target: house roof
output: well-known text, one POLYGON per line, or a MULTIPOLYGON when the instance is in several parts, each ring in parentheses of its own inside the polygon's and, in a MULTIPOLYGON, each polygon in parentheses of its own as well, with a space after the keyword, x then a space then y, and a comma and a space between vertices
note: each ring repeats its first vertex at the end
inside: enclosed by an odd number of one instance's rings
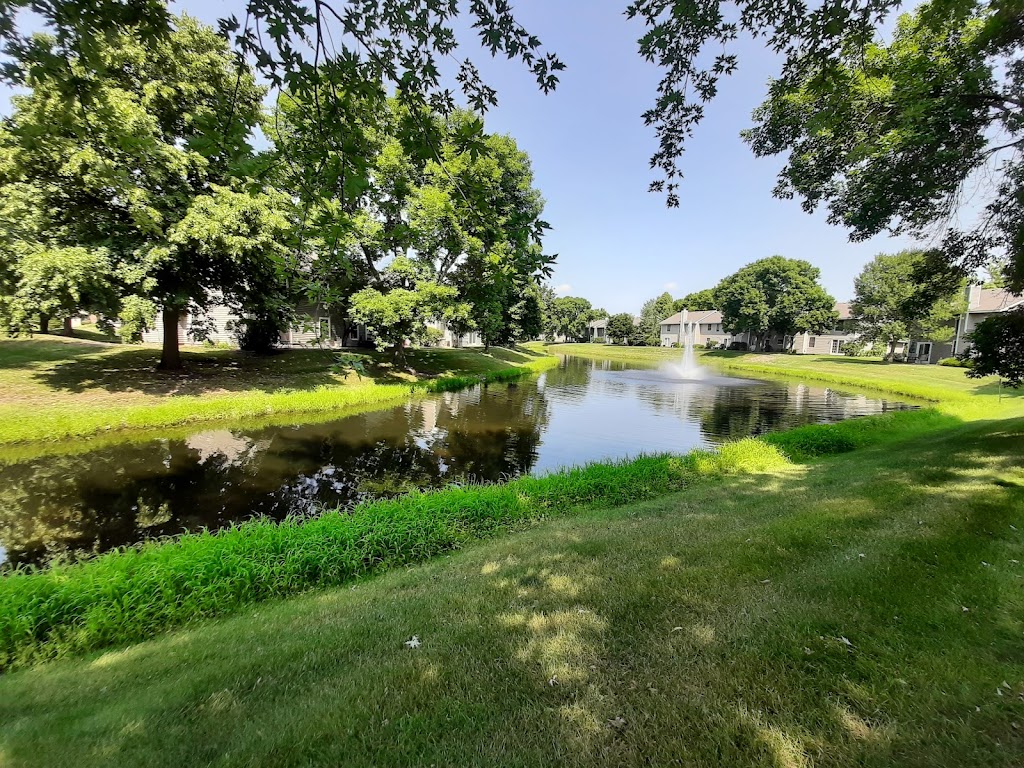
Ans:
MULTIPOLYGON (((723 323, 722 312, 715 310, 709 311, 693 311, 688 313, 687 322, 704 324, 713 323, 723 323)), ((840 320, 851 319, 850 302, 837 302, 835 305, 835 310, 838 314, 840 320)), ((672 324, 680 324, 681 313, 675 313, 661 322, 661 325, 672 324)))
MULTIPOLYGON (((688 311, 687 323, 700 323, 704 324, 711 323, 722 323, 722 313, 716 310, 702 311, 688 311)), ((681 312, 677 312, 659 323, 662 325, 680 324, 681 320, 681 312)))
POLYGON ((598 318, 589 322, 588 323, 588 328, 599 328, 607 326, 608 318, 607 317, 603 318, 598 318))
POLYGON ((1010 308, 1024 301, 1024 297, 1012 293, 1004 289, 996 289, 981 288, 970 291, 970 299, 969 312, 999 312, 1010 308))

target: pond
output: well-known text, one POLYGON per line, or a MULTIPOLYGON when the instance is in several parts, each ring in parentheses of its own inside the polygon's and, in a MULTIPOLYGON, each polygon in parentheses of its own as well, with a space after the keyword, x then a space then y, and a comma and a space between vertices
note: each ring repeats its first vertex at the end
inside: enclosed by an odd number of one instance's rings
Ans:
POLYGON ((82 451, 27 460, 0 464, 0 564, 41 563, 63 555, 81 556, 148 539, 222 527, 256 516, 281 518, 377 497, 460 482, 487 482, 601 460, 658 452, 682 452, 736 438, 810 423, 834 421, 913 406, 818 386, 720 377, 688 382, 661 370, 566 357, 557 369, 516 384, 481 387, 414 400, 401 407, 318 423, 268 427, 225 426, 82 451))

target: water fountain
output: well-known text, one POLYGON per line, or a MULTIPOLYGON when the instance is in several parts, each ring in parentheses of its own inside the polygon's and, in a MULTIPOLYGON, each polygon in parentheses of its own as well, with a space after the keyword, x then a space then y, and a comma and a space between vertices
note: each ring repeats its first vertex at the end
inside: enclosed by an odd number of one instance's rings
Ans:
POLYGON ((696 333, 696 323, 688 323, 688 310, 684 308, 680 313, 680 343, 683 348, 683 355, 681 364, 670 366, 679 378, 690 380, 697 380, 704 379, 707 374, 707 370, 697 364, 694 348, 694 344, 696 333))

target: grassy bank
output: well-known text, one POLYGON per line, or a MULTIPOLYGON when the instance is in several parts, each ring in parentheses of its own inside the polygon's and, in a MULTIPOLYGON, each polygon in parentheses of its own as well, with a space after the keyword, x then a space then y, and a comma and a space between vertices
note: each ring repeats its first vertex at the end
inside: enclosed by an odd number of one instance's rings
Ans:
MULTIPOLYGON (((759 354, 738 352, 697 350, 700 364, 732 374, 815 381, 851 389, 863 389, 931 402, 944 411, 969 418, 993 415, 991 409, 1010 415, 1024 406, 1024 392, 1001 389, 996 378, 973 379, 965 376, 964 369, 930 365, 889 364, 877 359, 821 355, 759 354)), ((551 352, 595 359, 607 359, 642 365, 658 365, 678 360, 681 353, 678 349, 655 347, 624 347, 596 344, 547 345, 551 352)))
POLYGON ((441 765, 1016 766, 1024 762, 1024 595, 1020 588, 1024 550, 1024 423, 978 421, 902 442, 869 447, 815 464, 755 467, 645 502, 627 494, 628 505, 593 509, 352 585, 261 605, 224 620, 206 622, 124 650, 48 664, 0 677, 0 759, 8 765, 441 765))
POLYGON ((458 349, 410 349, 407 370, 396 370, 383 355, 362 349, 351 353, 366 368, 363 374, 333 371, 334 353, 328 350, 289 350, 270 357, 258 357, 231 350, 191 350, 184 353, 186 369, 181 373, 156 372, 159 350, 149 347, 129 347, 56 337, 0 341, 0 444, 81 437, 117 430, 161 428, 218 420, 246 420, 280 414, 311 414, 389 406, 407 399, 411 392, 458 388, 484 381, 504 381, 554 365, 557 359, 530 348, 480 350, 458 349))
POLYGON ((786 462, 780 453, 760 442, 747 440, 728 446, 720 453, 694 453, 689 458, 645 457, 623 463, 589 466, 539 478, 524 478, 505 484, 416 493, 396 500, 367 502, 346 513, 329 513, 308 521, 252 522, 212 534, 187 535, 172 542, 150 543, 140 548, 112 552, 85 562, 8 576, 0 581, 0 670, 25 661, 145 639, 178 624, 231 612, 242 605, 319 586, 337 585, 354 577, 418 561, 464 546, 469 542, 526 526, 567 511, 635 502, 680 489, 690 479, 786 462))

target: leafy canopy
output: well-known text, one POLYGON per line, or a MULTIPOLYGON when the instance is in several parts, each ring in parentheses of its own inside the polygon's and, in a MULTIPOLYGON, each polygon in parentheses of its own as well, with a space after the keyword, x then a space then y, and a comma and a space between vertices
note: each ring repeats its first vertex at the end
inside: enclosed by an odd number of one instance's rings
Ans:
POLYGON ((856 320, 862 336, 866 341, 882 341, 890 345, 890 355, 898 341, 906 339, 948 340, 953 334, 953 322, 967 307, 961 286, 933 299, 928 284, 917 279, 925 262, 925 254, 915 251, 905 251, 893 255, 880 254, 867 264, 855 280, 855 296, 851 306, 851 313, 856 320))
POLYGON ((805 261, 773 256, 749 264, 722 280, 714 290, 715 303, 723 314, 723 327, 731 333, 749 332, 759 337, 772 333, 791 336, 804 331, 819 333, 833 327, 838 318, 834 308, 835 301, 819 284, 820 271, 805 261))

